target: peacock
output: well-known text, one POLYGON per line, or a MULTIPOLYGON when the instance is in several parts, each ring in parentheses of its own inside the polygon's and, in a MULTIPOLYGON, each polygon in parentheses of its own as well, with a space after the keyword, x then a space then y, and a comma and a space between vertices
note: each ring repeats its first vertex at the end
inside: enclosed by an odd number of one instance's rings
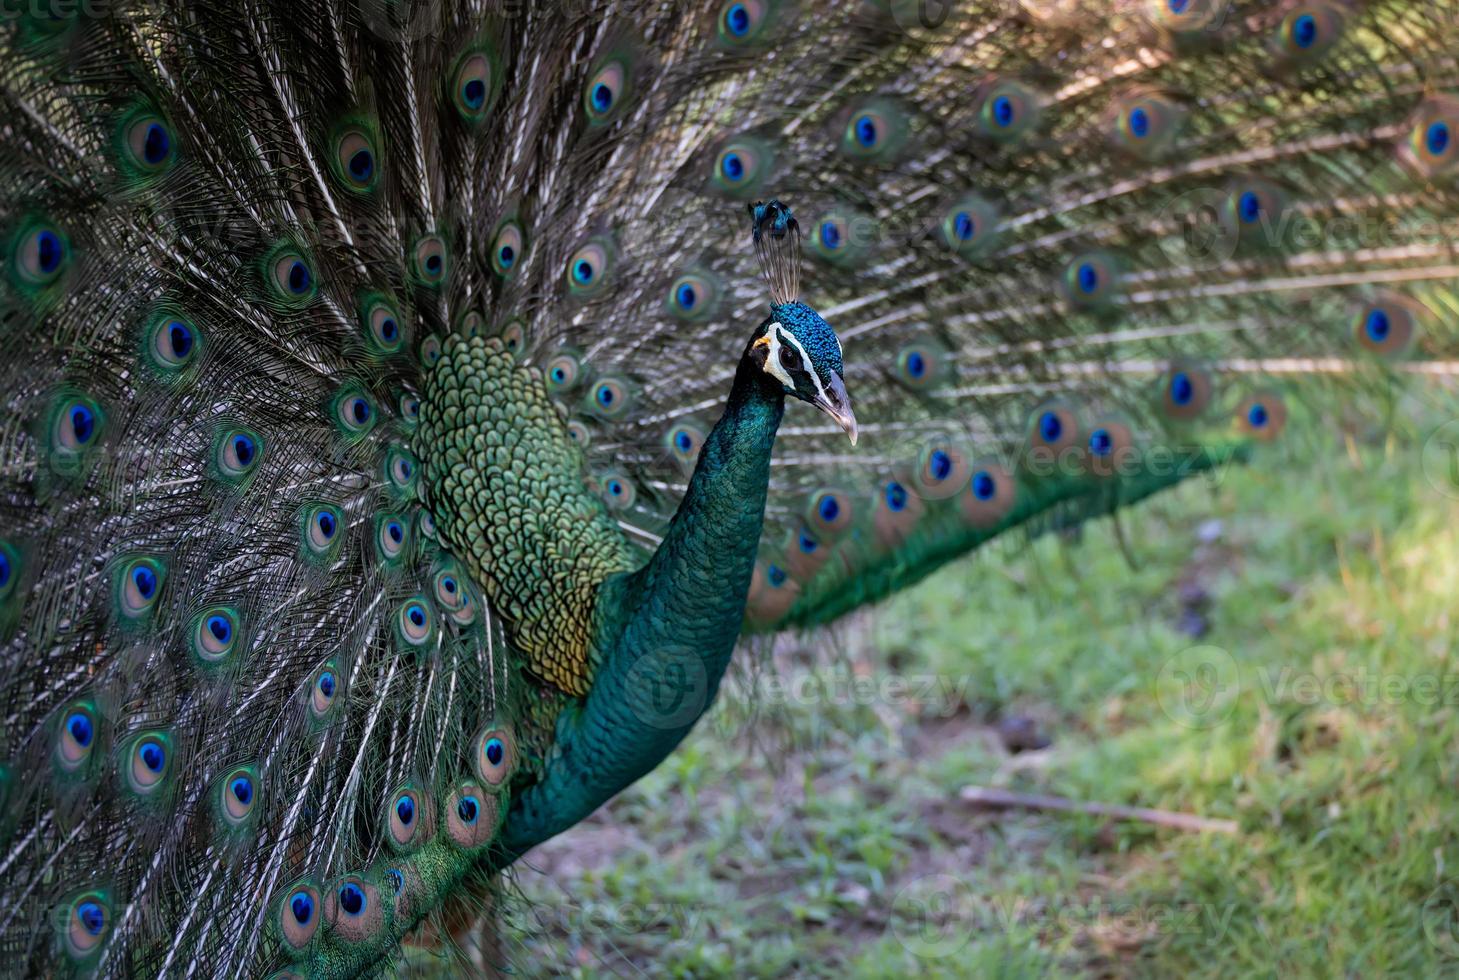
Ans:
POLYGON ((0 564, 0 952, 16 974, 344 976, 393 970, 407 938, 445 941, 486 903, 501 871, 656 767, 712 703, 741 637, 818 629, 987 543, 1114 514, 1193 475, 1248 458, 1295 421, 1336 428, 1315 390, 1378 425, 1401 419, 1417 376, 1452 373, 1459 305, 1453 235, 1459 211, 1459 4, 1400 0, 563 0, 542 4, 497 0, 47 0, 6 10, 0 64, 0 564))

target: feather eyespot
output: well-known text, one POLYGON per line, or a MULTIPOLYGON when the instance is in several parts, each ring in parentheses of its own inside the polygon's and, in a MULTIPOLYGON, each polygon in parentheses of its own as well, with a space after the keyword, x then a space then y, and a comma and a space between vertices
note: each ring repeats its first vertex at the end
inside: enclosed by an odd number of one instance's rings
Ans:
POLYGON ((46 223, 32 224, 20 232, 14 245, 12 269, 21 283, 34 287, 42 287, 52 284, 59 278, 69 262, 71 254, 69 241, 64 233, 57 227, 46 223))
POLYGON ((498 276, 507 278, 515 274, 522 264, 526 256, 527 242, 525 233, 521 225, 514 220, 508 220, 499 227, 493 241, 491 256, 491 266, 498 276))
POLYGON ((904 386, 915 391, 927 390, 941 383, 952 372, 949 354, 939 345, 925 339, 912 342, 898 352, 895 363, 895 379, 904 386))
POLYGON ((1178 135, 1184 116, 1181 108, 1163 96, 1152 92, 1135 91, 1115 101, 1106 123, 1110 141, 1113 147, 1131 156, 1147 160, 1158 159, 1170 151, 1178 135))
POLYGON ((285 247, 276 251, 269 265, 270 280, 276 298, 288 305, 301 305, 313 299, 317 291, 317 284, 311 267, 305 258, 298 252, 285 247))
POLYGON ((1117 305, 1120 295, 1121 270, 1114 258, 1104 253, 1090 253, 1075 257, 1067 266, 1061 283, 1066 301, 1071 308, 1078 311, 1097 312, 1106 311, 1117 305))
POLYGON ((587 410, 599 418, 611 421, 623 418, 632 409, 633 395, 627 379, 615 377, 603 377, 591 386, 587 396, 587 410))
POLYGON ((451 98, 459 114, 469 122, 475 123, 484 118, 494 102, 497 87, 493 77, 493 62, 488 51, 470 50, 461 56, 451 77, 451 98))
POLYGON ((595 124, 606 123, 619 115, 624 105, 629 101, 631 78, 629 66, 625 60, 615 59, 604 64, 589 79, 584 91, 583 99, 588 118, 595 124))
POLYGON ((962 451, 948 443, 936 442, 924 448, 920 456, 919 465, 914 475, 914 480, 919 496, 931 500, 947 499, 966 486, 968 478, 968 461, 962 451))
POLYGON ((841 138, 841 151, 846 157, 867 162, 884 162, 896 156, 904 145, 908 130, 907 114, 902 108, 886 100, 873 100, 851 111, 841 138))
POLYGON ((1267 391, 1253 394, 1244 399, 1237 408, 1235 419, 1237 430, 1246 436, 1265 442, 1274 441, 1283 431, 1287 418, 1287 407, 1284 399, 1278 393, 1267 391))
POLYGON ((1197 418, 1204 413, 1212 400, 1214 385, 1209 373, 1192 365, 1178 364, 1173 366, 1162 382, 1161 390, 1163 411, 1165 415, 1178 421, 1187 421, 1197 418))
POLYGON ((546 363, 544 377, 549 391, 558 392, 572 388, 577 382, 581 372, 581 363, 575 352, 564 351, 557 354, 546 363))
POLYGON ((804 514, 808 526, 821 538, 833 538, 838 536, 850 526, 854 512, 854 505, 849 495, 842 491, 834 489, 820 489, 810 495, 804 514))
POLYGON ((515 741, 511 731, 503 727, 489 725, 476 737, 476 772, 488 791, 495 790, 507 781, 515 770, 516 758, 515 741))
POLYGON ((78 894, 67 901, 64 924, 60 927, 62 942, 68 956, 75 961, 86 961, 99 950, 110 929, 112 913, 110 903, 104 893, 97 891, 89 891, 78 894))
POLYGON ((1055 455, 1078 444, 1080 432, 1076 417, 1071 409, 1057 404, 1051 404, 1034 411, 1028 439, 1031 452, 1041 457, 1051 454, 1055 455))
POLYGON ((1300 5, 1287 14, 1280 24, 1275 43, 1277 56, 1285 63, 1294 64, 1318 59, 1335 45, 1343 33, 1345 21, 1342 11, 1335 3, 1314 2, 1300 5))
POLYGON ((318 890, 312 884, 300 883, 284 892, 278 912, 278 920, 282 937, 289 949, 296 953, 303 950, 313 938, 318 929, 320 918, 320 898, 318 890))
POLYGON ((227 482, 237 483, 243 481, 257 470, 263 456, 264 446, 262 439, 252 430, 237 428, 221 429, 215 440, 213 459, 216 475, 227 482))
POLYGON ((606 240, 592 240, 577 249, 567 262, 565 277, 571 295, 581 299, 598 294, 606 287, 610 279, 615 259, 612 243, 606 240))
POLYGON ((984 458, 972 464, 968 487, 960 500, 962 517, 970 525, 977 528, 988 528, 1000 523, 1012 509, 1016 496, 1016 483, 1011 473, 995 460, 984 458))
POLYGON ((164 372, 178 372, 193 362, 198 351, 200 338, 196 327, 180 316, 165 313, 152 320, 147 347, 150 363, 164 372))
POLYGON ((1459 126, 1459 97, 1448 95, 1435 95, 1425 100, 1417 109, 1408 128, 1408 132, 1399 150, 1400 159, 1419 176, 1431 179, 1449 178, 1459 171, 1459 146, 1455 142, 1456 130, 1459 126))
POLYGON ((388 839, 396 851, 406 851, 431 837, 433 817, 429 800, 421 791, 409 784, 400 788, 391 799, 387 812, 388 839))
POLYGON ((488 842, 495 835, 498 812, 497 798, 475 782, 467 782, 458 786, 448 798, 445 810, 447 835, 457 846, 467 849, 475 848, 488 842))
POLYGON ((418 466, 414 457, 401 446, 391 446, 384 460, 385 477, 393 489, 401 496, 410 496, 414 492, 419 474, 418 466))
POLYGON ((1286 206, 1286 195, 1271 182, 1255 178, 1234 182, 1228 191, 1221 215, 1222 223, 1238 244, 1246 248, 1259 249, 1280 246, 1286 224, 1281 219, 1286 206))
POLYGON ((150 614, 156 605, 161 594, 167 571, 162 563, 152 558, 134 558, 122 564, 119 570, 116 588, 117 602, 121 615, 128 620, 138 620, 150 614))
POLYGON ((616 471, 609 471, 596 480, 600 489, 600 496, 611 510, 625 510, 633 506, 636 500, 636 487, 623 473, 616 471))
POLYGON ((93 705, 89 702, 78 702, 62 713, 55 749, 56 763, 67 772, 75 772, 83 767, 91 757, 99 734, 99 722, 93 705))
POLYGON ((123 771, 126 783, 134 793, 143 796, 154 795, 162 788, 172 768, 172 748, 170 740, 166 734, 161 732, 149 732, 138 736, 132 742, 130 748, 123 760, 123 771))
POLYGON ((1040 113, 1039 101, 1032 91, 1017 82, 993 80, 981 85, 978 94, 978 125, 983 134, 997 142, 1009 144, 1019 141, 1036 127, 1040 113))
POLYGON ((0 602, 6 600, 15 592, 19 578, 20 564, 19 557, 12 545, 6 541, 0 538, 0 602))
POLYGON ((526 335, 525 328, 520 320, 512 320, 503 327, 500 334, 503 345, 510 353, 517 354, 525 345, 526 335))
POLYGON ((445 280, 448 269, 448 257, 446 245, 439 235, 429 234, 418 239, 412 251, 412 271, 417 281, 430 286, 438 285, 445 280))
POLYGON ((706 435, 705 429, 695 420, 682 420, 672 425, 665 435, 665 444, 668 451, 686 474, 691 471, 696 463, 706 435))
POLYGON ((238 627, 237 612, 226 607, 212 607, 195 616, 190 632, 192 652, 200 663, 206 666, 217 665, 229 659, 238 647, 238 627))
POLYGON ((417 598, 409 600, 401 606, 397 616, 397 626, 400 635, 407 645, 415 647, 421 646, 428 642, 432 634, 434 623, 434 617, 430 608, 425 602, 417 598))
POLYGON ((718 280, 704 271, 692 270, 683 273, 676 277, 669 286, 665 300, 666 309, 671 316, 683 322, 702 322, 712 317, 716 311, 721 293, 718 280))
POLYGON ((256 807, 258 794, 258 783, 256 773, 251 767, 241 766, 226 773, 218 782, 215 788, 217 811, 224 825, 231 829, 237 829, 247 824, 256 807))
POLYGON ((591 443, 591 433, 585 423, 578 419, 572 419, 567 422, 568 437, 581 448, 586 449, 591 443))
POLYGON ((391 563, 400 557, 406 546, 407 524, 397 516, 385 514, 377 518, 376 546, 382 558, 391 563))
POLYGON ((105 418, 96 402, 84 396, 76 396, 60 402, 51 427, 51 447, 53 452, 73 457, 85 452, 98 442, 105 418))
POLYGON ((328 559, 334 555, 343 536, 340 532, 343 524, 343 514, 337 506, 330 504, 315 504, 303 510, 303 542, 307 554, 316 559, 328 559))
POLYGON ((800 593, 799 586, 782 564, 779 556, 767 553, 757 561, 747 602, 746 615, 749 620, 758 625, 767 625, 779 621, 789 610, 800 593))
POLYGON ((123 133, 124 150, 127 161, 137 170, 148 173, 160 172, 169 168, 175 159, 174 142, 171 130, 165 121, 156 115, 142 114, 131 118, 124 124, 123 133))
POLYGON ((867 257, 877 240, 878 230, 873 218, 857 211, 836 207, 821 214, 812 225, 814 230, 809 239, 812 255, 833 266, 844 267, 853 266, 867 257))
POLYGON ((1400 357, 1410 349, 1422 320, 1429 314, 1427 308, 1416 300, 1396 292, 1385 290, 1378 293, 1371 302, 1360 308, 1354 327, 1354 335, 1359 345, 1369 352, 1386 357, 1400 357))
POLYGON ((351 191, 365 193, 372 191, 377 185, 379 173, 379 163, 375 137, 371 127, 364 123, 343 125, 334 133, 332 169, 338 181, 351 191))
POLYGON ((768 142, 749 136, 740 136, 730 140, 720 148, 714 159, 711 181, 712 187, 727 196, 737 199, 752 197, 761 189, 773 167, 776 155, 768 142))
POLYGON ((337 700, 340 682, 333 662, 329 661, 322 665, 311 677, 308 692, 308 704, 310 713, 316 721, 321 721, 329 716, 337 700))
POLYGON ((989 253, 997 243, 1001 213, 1000 209, 991 202, 975 194, 969 194, 956 201, 945 211, 940 227, 942 239, 948 248, 965 259, 977 259, 989 253))
POLYGON ((373 404, 367 395, 358 385, 348 384, 339 390, 330 401, 328 412, 339 432, 349 440, 357 439, 367 434, 375 426, 376 414, 373 404))
POLYGON ((404 342, 404 334, 399 316, 394 306, 384 298, 379 296, 371 296, 365 301, 361 319, 365 338, 369 346, 380 353, 390 354, 400 350, 404 342))
POLYGON ((777 10, 772 0, 729 0, 720 4, 716 17, 717 39, 722 46, 731 48, 748 46, 765 38, 777 14, 777 10))

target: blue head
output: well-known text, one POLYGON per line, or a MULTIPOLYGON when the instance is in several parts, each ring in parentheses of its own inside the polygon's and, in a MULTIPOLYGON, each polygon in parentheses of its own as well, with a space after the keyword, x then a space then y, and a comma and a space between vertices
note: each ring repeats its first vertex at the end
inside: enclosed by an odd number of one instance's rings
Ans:
POLYGON ((844 383, 841 342, 823 317, 796 298, 799 285, 799 228, 789 209, 777 201, 750 205, 754 243, 773 298, 770 316, 761 323, 752 337, 745 356, 782 385, 785 393, 813 405, 831 416, 855 444, 859 432, 844 383))

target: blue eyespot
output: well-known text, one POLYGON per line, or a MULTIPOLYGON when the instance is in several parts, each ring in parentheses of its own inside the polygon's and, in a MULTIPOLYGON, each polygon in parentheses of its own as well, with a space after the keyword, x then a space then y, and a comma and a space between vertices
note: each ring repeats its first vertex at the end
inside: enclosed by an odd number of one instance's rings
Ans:
POLYGON ((607 84, 600 82, 592 88, 590 97, 593 108, 600 114, 605 113, 611 108, 614 100, 614 95, 612 90, 607 84))
POLYGON ((485 748, 485 755, 489 763, 493 766, 499 766, 502 762, 505 756, 505 750, 504 745, 499 738, 492 738, 487 741, 485 748))
POLYGON ((878 138, 877 127, 874 119, 868 115, 863 115, 856 120, 855 127, 855 135, 858 142, 864 147, 870 148, 876 144, 878 138))
POLYGON ((787 573, 782 569, 775 565, 770 565, 767 569, 766 576, 771 586, 778 588, 784 585, 787 579, 787 573))
POLYGON ((827 523, 834 523, 840 512, 840 507, 838 502, 834 496, 828 494, 823 496, 818 506, 818 512, 821 519, 827 523))
POLYGON ((1107 429, 1101 428, 1096 430, 1090 435, 1089 448, 1096 456, 1107 456, 1113 449, 1113 438, 1107 429))
POLYGON ((138 756, 143 764, 149 770, 154 773, 159 773, 163 770, 165 763, 165 753, 161 745, 155 741, 146 741, 138 748, 138 756))
POLYGON ((1301 49, 1309 48, 1316 41, 1318 32, 1315 18, 1309 14, 1303 14, 1294 21, 1292 28, 1292 35, 1294 43, 1301 49))
POLYGON ((516 251, 511 245, 505 244, 500 247, 498 253, 498 257, 501 265, 506 268, 510 268, 514 264, 516 256, 516 251))
POLYGON ((219 615, 214 615, 207 618, 206 625, 210 633, 221 643, 225 644, 229 642, 232 634, 232 625, 226 617, 219 615))
POLYGON ((1451 144, 1451 133, 1449 125, 1442 121, 1437 121, 1430 124, 1425 133, 1425 144, 1428 151, 1432 156, 1439 157, 1445 155, 1451 144))
POLYGON ((906 368, 909 375, 913 378, 919 379, 925 375, 926 371, 926 360, 920 352, 914 351, 908 355, 906 362, 906 368))
POLYGON ((1386 340, 1390 333, 1391 327, 1390 319, 1387 313, 1380 309, 1374 309, 1368 315, 1365 321, 1365 329, 1369 337, 1376 343, 1381 343, 1386 340))
POLYGON ((981 501, 991 500, 996 494, 996 482, 993 476, 983 469, 973 476, 971 483, 971 488, 974 496, 981 501))
POLYGON ((743 3, 734 3, 725 13, 725 26, 731 34, 737 37, 744 37, 748 32, 751 25, 750 14, 743 3))
POLYGON ((608 486, 609 493, 614 496, 620 496, 624 493, 624 488, 621 482, 615 479, 609 481, 608 486))
POLYGON ((367 183, 373 174, 374 166, 373 154, 367 149, 358 149, 350 158, 348 166, 350 174, 358 183, 367 183))
POLYGON ((407 611, 407 616, 414 625, 418 627, 423 627, 426 622, 426 617, 424 609, 418 604, 412 604, 407 611))
POLYGON ((693 286, 688 284, 681 284, 676 292, 676 300, 683 309, 687 310, 692 309, 697 301, 697 293, 693 286))
POLYGON ((93 936, 99 936, 105 924, 104 912, 98 903, 88 901, 80 904, 77 909, 78 918, 88 933, 93 936))
POLYGON ((408 796, 402 796, 397 803, 396 810, 397 815, 401 823, 408 826, 412 823, 415 815, 415 805, 413 800, 408 796))
POLYGON ((476 823, 479 812, 479 805, 477 799, 473 796, 465 796, 458 802, 457 811, 458 815, 463 822, 469 825, 476 823))
POLYGON ((1011 99, 1007 96, 999 96, 994 99, 992 106, 993 121, 1000 127, 1007 128, 1014 122, 1015 114, 1015 108, 1011 99))
POLYGON ((189 327, 180 321, 171 321, 168 326, 168 338, 171 351, 175 359, 180 361, 186 358, 192 349, 194 342, 193 334, 189 327))
POLYGON ((1093 293, 1099 287, 1099 278, 1098 271, 1091 263, 1082 263, 1077 270, 1077 283, 1080 290, 1087 294, 1093 293))
POLYGON ((798 546, 803 553, 809 554, 814 552, 818 547, 818 542, 805 533, 801 533, 798 539, 798 546))
POLYGON ((329 699, 333 697, 335 692, 336 686, 335 678, 331 672, 325 671, 318 679, 317 686, 320 693, 324 698, 329 699))
POLYGON ((725 155, 721 162, 721 170, 724 177, 731 182, 738 182, 743 179, 745 172, 744 162, 738 154, 732 152, 725 155))
POLYGON ((675 445, 681 452, 686 453, 691 452, 693 445, 693 441, 688 433, 681 431, 675 435, 675 445))
POLYGON ((147 164, 156 165, 162 163, 167 157, 170 150, 170 139, 164 127, 154 122, 147 127, 144 141, 143 156, 147 164))
POLYGON ((321 511, 316 518, 318 528, 325 539, 332 538, 337 527, 337 524, 333 514, 327 511, 321 511))
POLYGON ((403 540, 404 533, 402 525, 397 521, 392 520, 386 524, 386 533, 396 544, 400 544, 403 540))
POLYGON ((900 512, 905 509, 908 503, 908 494, 903 485, 897 482, 891 482, 886 485, 884 494, 888 509, 894 512, 900 512))
POLYGON ((820 228, 820 233, 821 241, 824 247, 831 250, 838 249, 841 245, 841 233, 835 222, 823 222, 820 228))
POLYGON ((237 434, 232 441, 232 449, 239 465, 243 467, 249 466, 254 460, 256 449, 255 441, 246 434, 237 434))
POLYGON ((58 236, 50 230, 41 230, 36 239, 37 257, 38 267, 42 273, 48 275, 55 272, 59 267, 64 256, 64 250, 58 236))
POLYGON ((1247 417, 1248 421, 1252 428, 1259 429, 1265 427, 1269 420, 1269 413, 1263 404, 1258 402, 1252 404, 1248 410, 1247 417))
POLYGON ((238 776, 230 784, 230 791, 240 804, 247 806, 253 798, 253 788, 251 780, 243 776, 238 776))
POLYGON ((954 233, 959 240, 967 241, 973 238, 976 230, 976 225, 972 216, 967 211, 960 211, 955 216, 953 224, 954 233))
POLYGON ((1041 439, 1045 442, 1049 443, 1058 442, 1063 432, 1063 423, 1055 412, 1046 412, 1041 415, 1039 422, 1039 431, 1041 439))
POLYGON ((366 909, 366 896, 362 889, 357 885, 351 882, 341 886, 338 894, 340 906, 347 915, 358 916, 366 909))
POLYGON ((454 578, 447 576, 442 581, 442 587, 449 593, 454 594, 457 590, 458 586, 454 578))
POLYGON ((131 578, 137 592, 143 600, 150 600, 155 595, 158 583, 156 573, 149 567, 145 565, 138 565, 132 570, 131 578))
POLYGON ((296 260, 289 266, 288 275, 288 288, 296 295, 302 295, 310 290, 311 276, 309 271, 302 261, 296 260))
POLYGON ((1129 113, 1128 122, 1130 133, 1137 138, 1143 139, 1148 135, 1150 123, 1149 115, 1146 109, 1142 107, 1137 107, 1129 113))
POLYGON ((1175 405, 1182 406, 1189 404, 1194 397, 1195 393, 1194 385, 1189 375, 1184 371, 1175 373, 1171 380, 1170 391, 1171 400, 1175 405))
POLYGON ((936 481, 946 480, 953 470, 953 461, 947 453, 941 450, 934 450, 929 459, 929 472, 936 481))
POLYGON ((370 420, 371 411, 369 403, 363 397, 357 397, 351 401, 350 406, 351 415, 356 423, 362 425, 366 424, 370 420))
POLYGON ((580 283, 585 285, 591 283, 595 275, 595 271, 592 264, 585 259, 579 259, 573 266, 573 275, 575 280, 580 283))
POLYGON ((314 903, 311 896, 303 892, 298 892, 290 899, 290 909, 295 920, 300 926, 307 925, 311 920, 314 913, 314 903))
POLYGON ((80 747, 85 748, 91 744, 94 734, 94 727, 90 718, 84 713, 76 712, 67 719, 66 727, 72 738, 80 747))
POLYGON ((1178 15, 1183 13, 1189 5, 1189 0, 1168 0, 1168 7, 1171 12, 1178 15))
POLYGON ((1238 213, 1241 220, 1245 223, 1255 222, 1261 215, 1262 207, 1260 198, 1255 192, 1247 191, 1240 196, 1238 204, 1238 213))
POLYGON ((71 428, 77 443, 85 445, 92 437, 95 430, 95 413, 85 405, 78 405, 72 407, 70 411, 71 428))
POLYGON ((597 395, 599 403, 606 407, 611 406, 616 395, 610 386, 604 385, 599 388, 597 395))
POLYGON ((480 109, 484 104, 487 91, 485 82, 477 77, 467 81, 462 88, 462 98, 466 105, 472 109, 480 109))
POLYGON ((3 550, 0 550, 0 591, 3 591, 10 582, 12 571, 12 564, 8 556, 3 550))

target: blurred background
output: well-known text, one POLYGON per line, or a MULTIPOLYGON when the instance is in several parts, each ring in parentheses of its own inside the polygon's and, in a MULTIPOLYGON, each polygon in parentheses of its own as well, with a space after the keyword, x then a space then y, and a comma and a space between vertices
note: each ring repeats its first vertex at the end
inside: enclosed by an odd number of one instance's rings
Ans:
POLYGON ((1125 529, 1111 519, 978 553, 844 626, 824 645, 741 649, 735 677, 710 715, 668 761, 585 823, 534 851, 517 867, 499 944, 520 975, 713 976, 1435 976, 1459 972, 1452 875, 1459 875, 1455 825, 1459 682, 1451 662, 1453 598, 1459 591, 1459 481, 1453 469, 1459 426, 1437 412, 1414 444, 1336 436, 1318 412, 1256 462, 1200 478, 1139 508, 1125 529), (1109 805, 1162 812, 1110 816, 1109 805), (988 805, 1000 792, 1021 806, 988 805))

